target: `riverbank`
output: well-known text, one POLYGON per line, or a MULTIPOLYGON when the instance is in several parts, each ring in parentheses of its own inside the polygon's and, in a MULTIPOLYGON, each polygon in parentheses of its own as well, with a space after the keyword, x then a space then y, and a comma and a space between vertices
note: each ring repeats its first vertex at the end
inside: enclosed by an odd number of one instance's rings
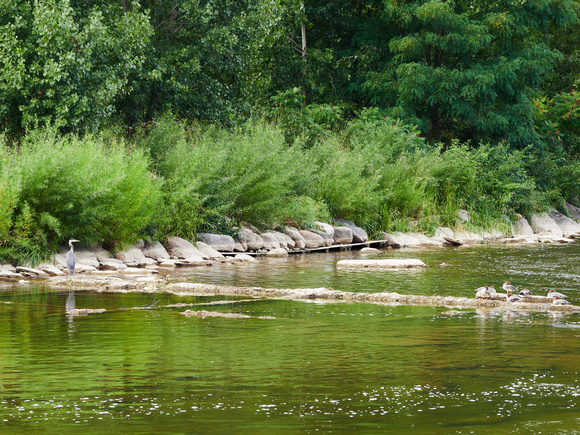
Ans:
MULTIPOLYGON (((496 231, 476 233, 465 230, 463 225, 454 230, 442 227, 437 229, 431 237, 418 233, 382 233, 382 239, 370 240, 363 229, 348 221, 338 219, 334 225, 318 222, 316 228, 305 230, 287 227, 280 231, 270 230, 262 232, 250 225, 239 228, 236 238, 220 234, 199 234, 197 241, 193 242, 177 237, 169 237, 163 242, 141 242, 123 251, 113 254, 100 247, 88 247, 76 250, 76 274, 94 280, 94 284, 84 283, 99 289, 103 280, 110 286, 128 286, 127 282, 136 287, 144 287, 152 283, 164 282, 164 278, 176 267, 205 267, 220 262, 227 262, 241 265, 254 262, 261 256, 278 257, 302 253, 336 250, 361 250, 370 254, 387 249, 411 248, 416 249, 431 249, 480 244, 518 244, 573 243, 580 235, 580 224, 554 210, 548 214, 534 215, 529 222, 522 217, 512 225, 510 235, 496 231)), ((51 263, 43 263, 34 268, 23 266, 0 265, 0 281, 15 282, 34 280, 45 280, 51 277, 64 277, 68 275, 65 257, 67 249, 63 247, 60 253, 55 255, 51 263)), ((570 214, 579 213, 577 209, 570 205, 570 214)))

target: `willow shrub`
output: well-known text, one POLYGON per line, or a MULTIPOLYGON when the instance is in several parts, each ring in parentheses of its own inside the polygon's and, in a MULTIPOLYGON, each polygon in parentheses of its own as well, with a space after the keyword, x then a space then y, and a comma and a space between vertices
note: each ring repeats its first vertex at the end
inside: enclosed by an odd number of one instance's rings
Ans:
POLYGON ((235 225, 246 220, 260 226, 304 219, 309 220, 325 215, 325 205, 307 198, 316 168, 313 161, 298 142, 287 146, 282 130, 260 121, 253 121, 234 131, 215 128, 210 128, 189 137, 188 141, 178 141, 167 151, 165 160, 160 167, 165 180, 164 187, 164 232, 191 238, 197 231, 229 231, 235 225))
POLYGON ((15 262, 35 262, 55 251, 60 243, 71 237, 79 238, 85 244, 98 243, 109 247, 136 240, 143 229, 149 225, 155 215, 161 189, 148 171, 148 157, 139 150, 129 151, 121 144, 106 144, 96 137, 58 136, 53 129, 31 131, 18 149, 4 150, 4 156, 8 164, 2 166, 3 178, 15 176, 20 180, 16 204, 10 212, 10 227, 7 239, 3 244, 0 260, 15 262))

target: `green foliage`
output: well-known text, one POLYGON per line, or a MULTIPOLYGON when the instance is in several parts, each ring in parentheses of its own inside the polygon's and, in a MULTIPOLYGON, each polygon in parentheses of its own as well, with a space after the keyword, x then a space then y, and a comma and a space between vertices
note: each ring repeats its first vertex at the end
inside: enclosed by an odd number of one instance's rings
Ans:
POLYGON ((418 117, 426 127, 427 137, 449 141, 453 138, 468 139, 507 139, 512 143, 522 147, 535 140, 533 125, 533 106, 530 96, 559 57, 558 52, 549 49, 539 36, 539 31, 546 30, 549 23, 564 25, 574 23, 577 18, 568 1, 544 1, 541 7, 536 7, 534 2, 517 3, 505 1, 487 2, 425 0, 416 2, 385 1, 384 20, 398 35, 388 41, 392 56, 384 59, 380 82, 374 79, 377 71, 369 72, 368 91, 377 92, 377 86, 391 89, 393 98, 386 104, 400 107, 401 113, 418 117))
POLYGON ((577 156, 580 152, 580 138, 578 133, 580 130, 580 95, 574 90, 558 94, 551 98, 544 97, 535 100, 536 112, 536 128, 552 151, 577 156))
POLYGON ((129 153, 123 145, 113 144, 107 145, 95 137, 87 136, 81 139, 75 136, 59 137, 53 127, 29 133, 19 149, 3 150, 3 156, 8 163, 2 166, 0 179, 13 178, 19 180, 17 203, 9 205, 3 215, 9 217, 3 221, 10 225, 8 236, 3 242, 2 261, 20 261, 25 258, 34 261, 48 256, 58 248, 58 244, 71 237, 76 237, 86 244, 98 243, 109 247, 136 240, 140 233, 154 218, 159 197, 159 187, 148 171, 148 158, 137 149, 129 153))
POLYGON ((232 132, 211 128, 192 136, 191 140, 178 142, 169 150, 162 169, 165 179, 165 216, 166 232, 178 234, 191 238, 199 230, 217 231, 227 229, 243 221, 271 225, 293 219, 308 219, 317 214, 318 205, 302 198, 309 189, 315 167, 303 150, 300 144, 286 145, 282 131, 261 122, 252 122, 232 132), (297 209, 301 211, 295 215, 288 215, 297 209))
POLYGON ((144 60, 146 46, 152 30, 146 15, 136 7, 112 20, 97 8, 75 12, 68 0, 29 0, 18 4, 5 4, 0 29, 0 117, 3 121, 3 127, 14 134, 36 126, 55 125, 65 131, 96 131, 113 116, 116 110, 115 104, 130 91, 129 78, 140 70, 144 60))

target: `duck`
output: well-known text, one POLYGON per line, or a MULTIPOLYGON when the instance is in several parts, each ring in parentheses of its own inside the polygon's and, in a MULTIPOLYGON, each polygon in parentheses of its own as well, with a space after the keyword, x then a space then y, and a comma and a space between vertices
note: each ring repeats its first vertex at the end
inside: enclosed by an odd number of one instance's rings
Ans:
POLYGON ((489 299, 491 295, 489 291, 489 287, 487 285, 483 287, 481 287, 476 289, 476 296, 474 297, 478 298, 489 299))
POLYGON ((566 298, 567 296, 561 293, 555 291, 555 289, 550 289, 547 296, 551 298, 558 298, 563 299, 561 298, 566 298))
POLYGON ((495 286, 490 286, 488 289, 489 292, 491 297, 496 297, 497 295, 497 293, 494 287, 495 286))
POLYGON ((525 288, 519 292, 520 297, 521 296, 525 296, 530 295, 532 294, 530 290, 526 288, 525 288))
POLYGON ((557 305, 568 305, 571 303, 567 301, 567 300, 556 297, 554 297, 553 300, 552 304, 557 305))
POLYGON ((506 289, 506 292, 517 293, 518 291, 516 287, 512 285, 511 285, 509 281, 506 281, 502 286, 505 291, 506 289))
POLYGON ((513 303, 522 301, 522 298, 518 295, 513 294, 509 292, 506 295, 506 297, 507 301, 513 303))

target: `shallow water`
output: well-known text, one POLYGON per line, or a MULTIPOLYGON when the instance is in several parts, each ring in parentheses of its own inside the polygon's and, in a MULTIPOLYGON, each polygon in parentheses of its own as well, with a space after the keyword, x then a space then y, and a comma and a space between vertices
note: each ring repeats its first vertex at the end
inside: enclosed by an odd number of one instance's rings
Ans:
MULTIPOLYGON (((76 290, 73 298, 76 308, 106 308, 106 313, 70 318, 64 312, 73 294, 36 286, 0 287, 0 431, 14 433, 46 432, 245 433, 353 433, 577 433, 580 426, 579 394, 580 316, 549 313, 522 313, 338 303, 320 304, 281 300, 242 301, 238 298, 181 297, 161 294, 109 294, 76 290), (186 317, 181 314, 186 308, 163 307, 178 302, 197 304, 187 309, 242 313, 253 317, 243 319, 186 317), (230 300, 228 304, 206 305, 215 300, 230 300), (153 304, 154 310, 136 309, 153 304)), ((539 294, 552 287, 571 296, 568 300, 579 303, 580 244, 570 246, 484 247, 422 251, 390 251, 381 256, 420 258, 431 267, 421 271, 347 271, 335 269, 337 259, 363 257, 357 252, 318 254, 282 259, 261 259, 258 265, 242 266, 224 265, 175 271, 172 278, 200 282, 271 287, 325 287, 353 291, 396 291, 406 294, 472 295, 476 287, 495 284, 498 290, 505 279, 539 294)))

